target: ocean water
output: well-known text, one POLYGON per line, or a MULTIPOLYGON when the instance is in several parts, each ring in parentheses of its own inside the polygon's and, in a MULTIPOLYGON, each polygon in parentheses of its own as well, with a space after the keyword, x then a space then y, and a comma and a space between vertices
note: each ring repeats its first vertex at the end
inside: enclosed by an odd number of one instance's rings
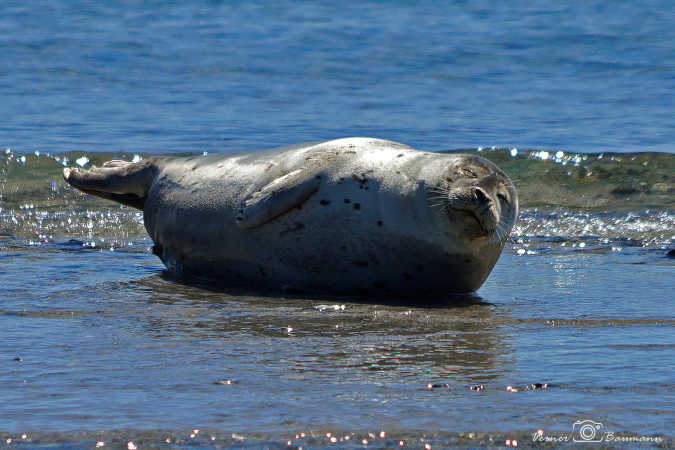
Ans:
POLYGON ((675 148, 674 105, 675 17, 669 2, 481 2, 435 2, 192 2, 177 4, 129 1, 103 5, 80 2, 4 2, 0 19, 0 415, 0 447, 57 448, 127 447, 130 441, 139 447, 314 448, 459 447, 531 445, 572 445, 582 426, 596 422, 596 437, 613 446, 672 446, 675 426, 675 303, 675 148), (494 271, 477 293, 440 302, 289 296, 188 284, 170 278, 152 252, 140 212, 84 195, 66 186, 59 173, 64 166, 92 166, 113 158, 132 160, 153 154, 227 152, 354 135, 380 136, 428 150, 476 152, 496 162, 513 178, 520 193, 521 216, 494 271))
POLYGON ((356 135, 382 137, 431 150, 497 145, 536 148, 549 147, 566 151, 675 151, 675 129, 672 124, 675 53, 675 13, 669 1, 589 1, 559 4, 544 1, 404 2, 245 2, 233 1, 150 2, 6 1, 0 19, 0 145, 23 151, 97 151, 106 150, 159 152, 251 150, 286 144, 356 135))

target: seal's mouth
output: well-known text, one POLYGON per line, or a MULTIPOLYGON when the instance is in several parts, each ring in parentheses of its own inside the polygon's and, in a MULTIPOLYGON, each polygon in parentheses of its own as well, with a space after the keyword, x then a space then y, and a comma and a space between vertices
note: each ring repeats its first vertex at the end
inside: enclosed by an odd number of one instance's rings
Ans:
POLYGON ((491 213, 489 207, 479 210, 472 208, 458 208, 450 206, 450 209, 457 213, 459 213, 475 223, 478 228, 479 232, 478 234, 484 236, 491 237, 495 232, 496 227, 491 213))
POLYGON ((473 186, 468 189, 464 189, 452 192, 447 197, 447 208, 470 221, 477 234, 490 237, 494 234, 499 219, 498 212, 494 210, 494 201, 484 189, 478 186, 473 186))

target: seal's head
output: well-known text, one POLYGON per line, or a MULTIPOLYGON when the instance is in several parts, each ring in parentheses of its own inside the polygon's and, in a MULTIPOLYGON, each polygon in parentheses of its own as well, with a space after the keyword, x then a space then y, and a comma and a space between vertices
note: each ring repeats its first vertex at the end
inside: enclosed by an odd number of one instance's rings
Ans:
POLYGON ((460 233, 472 239, 486 239, 490 242, 503 245, 517 219, 518 209, 518 195, 513 183, 503 171, 486 159, 475 155, 462 155, 454 163, 450 164, 445 172, 445 178, 439 181, 432 197, 435 205, 441 206, 444 212, 453 223, 460 221, 464 226, 460 228, 460 233))

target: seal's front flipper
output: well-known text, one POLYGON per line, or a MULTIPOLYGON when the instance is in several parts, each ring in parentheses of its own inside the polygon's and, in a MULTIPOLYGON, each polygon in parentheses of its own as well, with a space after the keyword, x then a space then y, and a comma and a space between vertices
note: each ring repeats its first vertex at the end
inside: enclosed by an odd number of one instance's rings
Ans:
POLYGON ((259 226, 303 203, 313 194, 317 191, 321 182, 321 176, 312 174, 306 169, 302 168, 289 173, 276 179, 251 195, 245 200, 236 218, 237 223, 240 228, 247 229, 259 226))
POLYGON ((117 160, 106 162, 101 168, 95 167, 89 170, 77 168, 63 168, 63 177, 69 184, 86 193, 122 203, 142 210, 144 205, 146 196, 155 176, 155 167, 150 160, 135 163, 117 160))

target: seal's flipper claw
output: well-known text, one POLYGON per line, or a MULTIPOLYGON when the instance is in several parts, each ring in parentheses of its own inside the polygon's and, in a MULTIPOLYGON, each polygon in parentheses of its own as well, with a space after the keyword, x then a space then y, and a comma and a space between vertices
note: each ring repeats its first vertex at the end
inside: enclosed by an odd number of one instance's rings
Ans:
POLYGON ((304 202, 317 191, 321 182, 321 176, 313 174, 309 170, 302 168, 289 173, 274 180, 249 196, 244 202, 236 218, 237 225, 241 228, 246 229, 257 227, 298 206, 304 202))

